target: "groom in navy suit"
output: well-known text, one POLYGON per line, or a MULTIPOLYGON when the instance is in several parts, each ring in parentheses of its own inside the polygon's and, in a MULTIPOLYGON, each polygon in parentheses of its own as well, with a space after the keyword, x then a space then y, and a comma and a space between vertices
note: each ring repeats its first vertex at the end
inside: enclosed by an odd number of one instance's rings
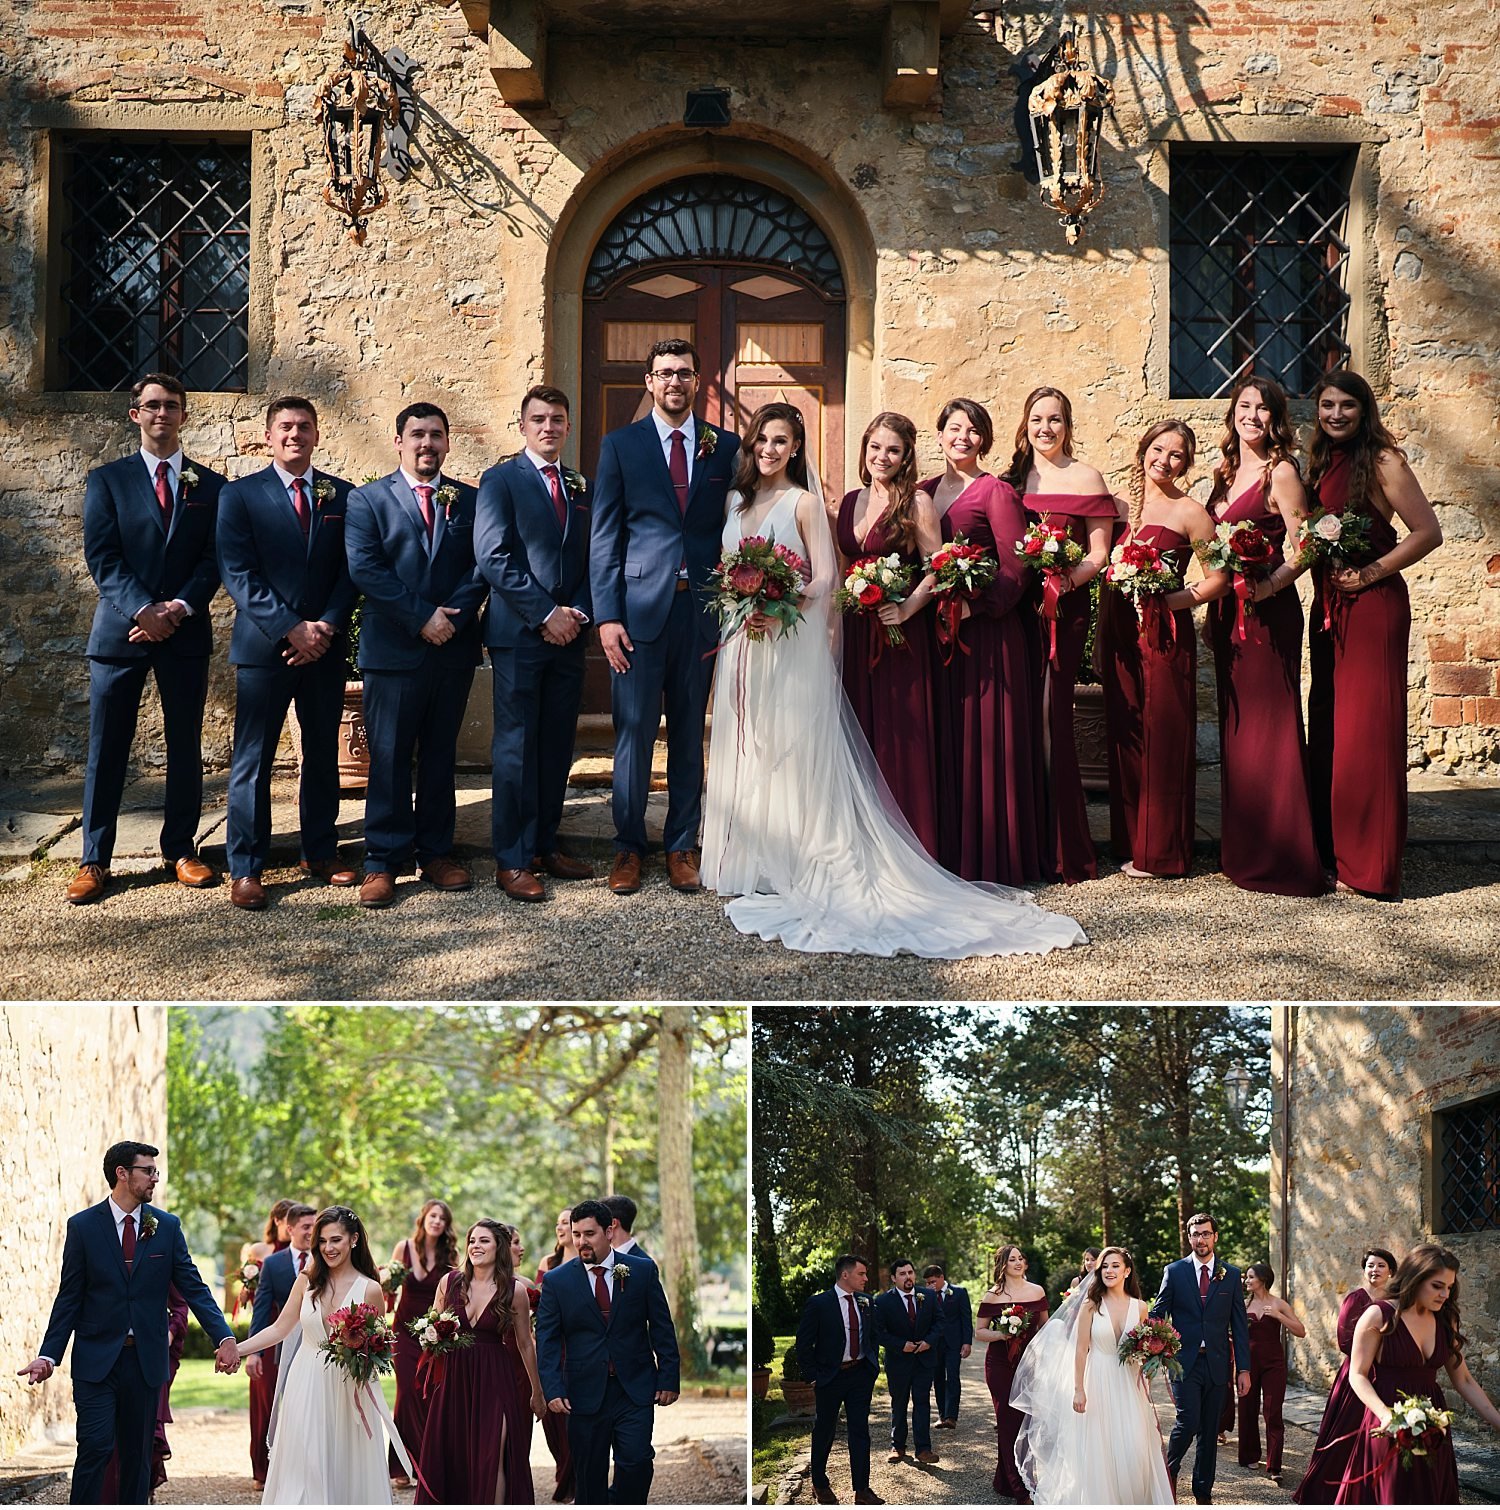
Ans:
POLYGON ((571 880, 592 878, 592 868, 562 851, 558 841, 584 679, 584 627, 591 621, 587 563, 590 506, 583 477, 562 467, 559 459, 570 429, 568 397, 555 387, 537 386, 523 396, 519 422, 526 446, 520 454, 487 470, 480 480, 474 538, 475 559, 491 590, 483 637, 490 650, 493 675, 492 834, 497 884, 513 901, 540 902, 547 896, 536 871, 571 880))
POLYGON ((601 1201, 589 1200, 572 1206, 571 1227, 578 1256, 548 1273, 537 1309, 536 1340, 539 1374, 549 1410, 567 1417, 578 1504, 647 1504, 653 1474, 652 1434, 655 1405, 670 1406, 678 1399, 680 1363, 675 1330, 656 1265, 648 1258, 614 1253, 605 1232, 611 1215, 601 1201), (613 1488, 608 1481, 611 1451, 615 1467, 613 1488))
MULTIPOLYGON (((1213 1216, 1199 1213, 1190 1218, 1187 1231, 1192 1254, 1166 1266, 1160 1289, 1149 1314, 1154 1317, 1167 1316, 1181 1336, 1182 1377, 1171 1384, 1177 1413, 1167 1447, 1168 1471, 1175 1491, 1180 1467, 1192 1442, 1197 1439, 1192 1478, 1194 1497, 1198 1504, 1211 1504, 1216 1471, 1218 1421, 1229 1376, 1231 1338, 1235 1357, 1242 1363, 1249 1358, 1248 1326, 1240 1270, 1215 1258, 1217 1227, 1213 1216)), ((1250 1388, 1250 1372, 1241 1366, 1237 1379, 1237 1393, 1243 1397, 1250 1388)))
POLYGON ((232 1374, 238 1367, 237 1345, 220 1309, 190 1257, 177 1218, 149 1204, 159 1176, 154 1161, 159 1150, 142 1142, 122 1141, 107 1149, 103 1169, 113 1188, 106 1200, 68 1219, 58 1292, 39 1355, 19 1373, 35 1384, 48 1379, 73 1338, 72 1378, 76 1416, 77 1451, 70 1502, 99 1503, 110 1458, 118 1449, 120 1503, 147 1504, 150 1488, 151 1448, 161 1387, 169 1379, 168 1297, 174 1284, 216 1346, 217 1370, 232 1374))
POLYGON ((616 740, 613 771, 614 861, 608 885, 618 895, 639 890, 646 839, 645 817, 653 748, 664 707, 667 730, 667 811, 663 835, 669 881, 679 891, 699 890, 699 837, 703 780, 703 738, 717 627, 707 596, 707 580, 720 555, 727 495, 739 447, 738 438, 693 416, 699 381, 699 355, 689 342, 672 338, 652 346, 644 381, 654 403, 649 416, 603 437, 597 472, 590 565, 593 605, 603 650, 612 671, 612 709, 616 740))
POLYGON ((170 374, 150 374, 133 386, 129 416, 140 432, 139 448, 88 473, 84 499, 84 555, 99 596, 86 649, 90 670, 89 745, 83 798, 81 863, 66 892, 69 903, 84 904, 100 899, 107 887, 129 757, 148 674, 154 678, 160 696, 166 757, 165 808, 160 836, 163 860, 182 885, 197 888, 213 885, 217 876, 195 851, 203 788, 201 737, 212 637, 209 605, 220 583, 215 551, 215 515, 224 476, 184 457, 179 437, 186 415, 186 389, 170 374))

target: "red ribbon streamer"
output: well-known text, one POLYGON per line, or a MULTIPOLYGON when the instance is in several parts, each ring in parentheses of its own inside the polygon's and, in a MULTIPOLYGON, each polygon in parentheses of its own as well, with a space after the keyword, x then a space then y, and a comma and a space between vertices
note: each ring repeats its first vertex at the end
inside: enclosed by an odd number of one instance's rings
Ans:
POLYGON ((1175 615, 1167 609, 1161 593, 1151 593, 1143 597, 1140 603, 1138 619, 1139 637, 1144 648, 1166 655, 1169 643, 1174 648, 1176 644, 1175 615))
POLYGON ((1042 610, 1043 615, 1049 622, 1050 643, 1049 648, 1049 662, 1055 667, 1057 663, 1057 624, 1060 600, 1066 590, 1062 585, 1063 571, 1044 571, 1042 610))
POLYGON ((960 634, 962 596, 955 592, 951 592, 939 598, 937 610, 937 633, 940 644, 944 647, 943 665, 947 668, 954 658, 952 648, 955 644, 964 654, 972 654, 972 650, 963 641, 960 634))

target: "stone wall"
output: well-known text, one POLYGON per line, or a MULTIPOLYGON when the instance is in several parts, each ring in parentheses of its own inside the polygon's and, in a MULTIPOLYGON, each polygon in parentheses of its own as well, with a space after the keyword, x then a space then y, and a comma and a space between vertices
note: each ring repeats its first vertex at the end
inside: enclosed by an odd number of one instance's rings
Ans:
MULTIPOLYGON (((1443 770, 1492 768, 1500 754, 1500 593, 1497 263, 1500 223, 1492 12, 1479 0, 1419 0, 1378 13, 1319 0, 1172 0, 1149 11, 1096 7, 1092 54, 1117 83, 1103 159, 1109 194, 1075 250, 1017 171, 1014 64, 1053 24, 1053 6, 1006 4, 994 26, 972 20, 942 46, 940 93, 922 110, 883 109, 880 35, 802 43, 752 34, 723 6, 725 37, 567 34, 550 40, 544 107, 508 108, 490 72, 490 38, 471 32, 460 7, 385 0, 368 11, 369 35, 422 61, 421 93, 497 171, 480 196, 507 204, 480 212, 431 182, 400 184, 358 248, 320 199, 324 172, 311 110, 317 85, 335 67, 346 15, 315 0, 180 0, 148 13, 106 0, 34 0, 0 46, 0 371, 10 401, 0 419, 0 585, 9 609, 0 634, 0 745, 11 768, 76 768, 85 753, 87 675, 81 654, 94 596, 79 549, 83 472, 131 444, 120 397, 45 392, 45 251, 55 218, 48 191, 50 131, 79 127, 250 132, 256 160, 251 394, 195 396, 187 434, 192 455, 237 475, 263 465, 261 404, 272 391, 309 391, 325 408, 323 462, 356 478, 389 465, 389 421, 403 400, 439 395, 455 422, 454 471, 471 477, 513 444, 509 418, 527 384, 545 377, 576 389, 579 371, 576 270, 588 256, 579 205, 639 176, 643 153, 691 170, 746 152, 797 192, 869 270, 852 281, 848 445, 878 407, 902 408, 930 426, 944 397, 963 391, 992 404, 1003 446, 1034 381, 1055 380, 1076 400, 1080 454, 1122 483, 1140 430, 1167 413, 1190 419, 1201 437, 1200 477, 1215 458, 1224 406, 1167 397, 1167 170, 1171 142, 1345 142, 1361 150, 1352 232, 1355 348, 1443 521, 1446 546, 1407 574, 1415 612, 1410 665, 1411 760, 1443 770), (713 82, 730 87, 733 126, 718 134, 682 130, 684 91, 713 82)), ((220 650, 204 740, 211 764, 227 758, 233 687, 220 650)), ((157 718, 148 708, 139 758, 160 760, 157 718)))
MULTIPOLYGON (((1271 1263, 1286 1272, 1281 1285, 1309 1329, 1306 1340, 1288 1339, 1290 1369, 1312 1387, 1327 1387, 1338 1364, 1335 1320, 1344 1296, 1359 1283, 1362 1253, 1372 1244, 1402 1255, 1417 1242, 1434 1240, 1433 1168, 1428 1142, 1430 1113, 1500 1089, 1500 1012, 1488 1007, 1312 1005, 1272 1008, 1275 1121, 1272 1131, 1271 1263), (1283 1160, 1283 1125, 1290 1083, 1290 1158, 1283 1160), (1287 1174, 1288 1200, 1281 1202, 1283 1169, 1287 1174)), ((1470 1369, 1492 1397, 1500 1387, 1500 1230, 1436 1236, 1460 1258, 1460 1304, 1470 1369)))
POLYGON ((161 1165, 167 1177, 166 1008, 161 1006, 76 1006, 50 1005, 0 1006, 0 1181, 9 1195, 10 1217, 0 1228, 0 1335, 6 1339, 7 1366, 0 1370, 0 1457, 14 1452, 27 1438, 42 1432, 70 1438, 73 1415, 69 1354, 47 1384, 30 1387, 14 1374, 39 1348, 57 1288, 67 1217, 104 1198, 103 1155, 111 1143, 130 1136, 162 1149, 161 1165))

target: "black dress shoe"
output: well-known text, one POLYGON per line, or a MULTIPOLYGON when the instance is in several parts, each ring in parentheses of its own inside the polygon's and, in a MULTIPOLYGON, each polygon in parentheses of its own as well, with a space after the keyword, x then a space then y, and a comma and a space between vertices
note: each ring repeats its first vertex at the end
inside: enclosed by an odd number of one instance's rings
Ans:
POLYGON ((830 1484, 814 1484, 813 1492, 816 1502, 822 1504, 839 1504, 838 1497, 830 1484))

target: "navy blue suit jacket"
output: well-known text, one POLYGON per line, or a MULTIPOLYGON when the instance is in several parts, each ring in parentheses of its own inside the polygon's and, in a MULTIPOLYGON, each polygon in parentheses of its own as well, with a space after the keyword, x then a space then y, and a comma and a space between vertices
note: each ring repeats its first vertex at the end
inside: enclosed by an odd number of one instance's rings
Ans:
POLYGON ((904 1296, 893 1287, 878 1295, 873 1304, 877 1336, 885 1351, 884 1360, 887 1372, 913 1368, 934 1362, 932 1351, 921 1354, 903 1352, 904 1345, 910 1341, 927 1341, 934 1350, 942 1341, 940 1317, 936 1299, 928 1288, 917 1286, 912 1296, 916 1312, 916 1329, 912 1330, 908 1317, 904 1296))
MULTIPOLYGON (((348 571, 344 537, 345 509, 352 484, 332 475, 314 470, 313 488, 322 482, 333 484, 334 496, 326 502, 311 498, 312 521, 306 541, 289 498, 273 466, 245 478, 228 483, 220 494, 217 527, 217 556, 223 583, 237 610, 230 645, 230 663, 239 666, 275 666, 283 664, 287 633, 303 621, 326 621, 343 631, 357 596, 348 571)), ((326 654, 341 657, 347 654, 347 643, 341 633, 326 654)))
POLYGON ((485 471, 478 492, 474 545, 477 566, 491 588, 483 642, 490 647, 513 648, 539 640, 540 626, 557 605, 576 608, 592 618, 588 576, 588 542, 591 509, 585 492, 569 491, 565 477, 561 479, 568 519, 566 531, 560 526, 547 482, 524 452, 485 471))
POLYGON ((693 460, 687 508, 680 511, 652 414, 605 436, 601 446, 595 489, 590 565, 595 621, 620 621, 632 637, 653 641, 663 632, 675 592, 678 569, 683 560, 703 610, 698 631, 704 641, 716 640, 719 627, 705 596, 707 580, 720 556, 728 490, 739 449, 738 438, 696 419, 699 449, 707 432, 716 437, 713 455, 693 460))
POLYGON ((1165 1267, 1159 1292, 1149 1311, 1153 1317, 1167 1316, 1182 1338, 1180 1360, 1185 1370, 1191 1367, 1205 1347, 1212 1380, 1223 1383, 1228 1380, 1230 1361, 1229 1343, 1232 1336, 1235 1359, 1249 1360, 1248 1324, 1240 1269, 1214 1258, 1213 1270, 1223 1269, 1223 1279, 1211 1279, 1206 1304, 1200 1301, 1195 1260, 1187 1256, 1165 1267))
MULTIPOLYGON (((280 1314, 288 1299, 297 1278, 292 1250, 287 1248, 272 1254, 263 1262, 260 1282, 256 1289, 252 1311, 251 1336, 273 1323, 280 1314)), ((280 1349, 279 1345, 273 1351, 279 1359, 280 1349)))
POLYGON ((221 1310, 190 1257, 177 1217, 147 1204, 138 1208, 137 1217, 143 1227, 148 1213, 158 1224, 150 1235, 139 1234, 129 1276, 107 1199, 68 1218, 60 1279, 46 1334, 38 1355, 60 1362, 71 1338, 74 1344, 72 1371, 76 1379, 97 1383, 109 1377, 129 1332, 133 1332, 141 1374, 147 1386, 158 1387, 169 1377, 169 1289, 174 1284, 215 1345, 232 1335, 221 1310))
POLYGON ((656 1265, 650 1259, 616 1254, 615 1266, 629 1276, 616 1275, 608 1324, 599 1309, 588 1268, 577 1257, 547 1272, 537 1309, 536 1340, 539 1373, 545 1399, 568 1398, 573 1411, 593 1415, 601 1408, 610 1367, 628 1398, 637 1406, 652 1404, 656 1392, 680 1390, 680 1363, 675 1329, 656 1265))
POLYGON ((431 663, 477 664, 481 655, 479 613, 489 587, 475 566, 473 530, 477 497, 475 488, 442 476, 439 484, 456 488, 457 500, 449 514, 435 503, 437 518, 430 554, 418 503, 399 470, 349 493, 345 529, 350 574, 357 590, 365 596, 359 641, 359 669, 381 671, 413 671, 431 663), (431 646, 419 634, 439 605, 463 610, 453 621, 458 633, 443 646, 431 646))
POLYGON ((197 483, 181 483, 169 533, 145 464, 138 451, 88 472, 84 490, 84 546, 86 563, 100 595, 85 653, 92 657, 140 659, 152 651, 187 658, 210 656, 213 632, 207 609, 220 583, 215 551, 215 524, 219 491, 227 482, 222 475, 184 457, 183 470, 196 473, 197 483), (176 599, 186 601, 193 611, 166 640, 157 645, 129 642, 134 615, 149 604, 176 599))
POLYGON ((939 1327, 944 1343, 955 1348, 973 1344, 973 1325, 970 1299, 966 1289, 946 1283, 942 1291, 930 1290, 938 1312, 939 1327))
MULTIPOLYGON (((804 1378, 817 1385, 827 1386, 837 1378, 847 1350, 846 1318, 836 1288, 813 1295, 804 1308, 796 1335, 797 1356, 804 1378)), ((873 1308, 868 1297, 861 1294, 855 1297, 860 1321, 860 1355, 868 1365, 872 1374, 879 1371, 876 1329, 872 1314, 873 1308)))

